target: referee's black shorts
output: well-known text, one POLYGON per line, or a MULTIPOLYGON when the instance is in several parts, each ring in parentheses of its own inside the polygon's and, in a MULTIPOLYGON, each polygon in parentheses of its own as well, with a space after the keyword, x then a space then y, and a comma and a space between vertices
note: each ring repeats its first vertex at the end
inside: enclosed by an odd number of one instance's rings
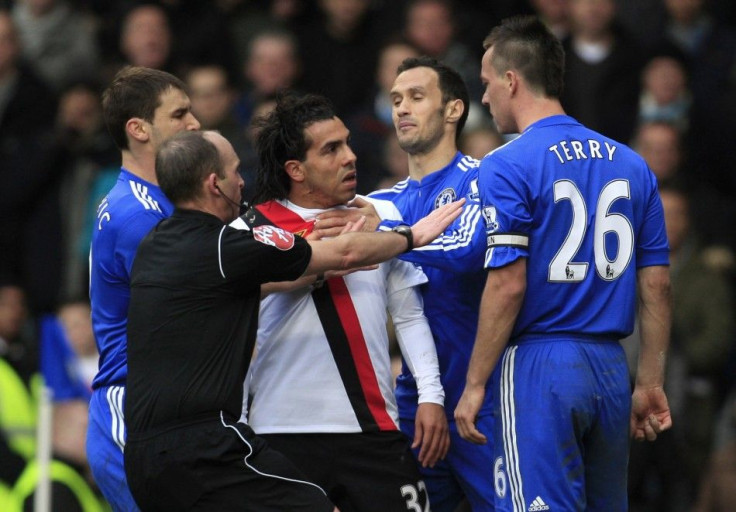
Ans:
POLYGON ((429 510, 426 489, 411 451, 409 439, 401 431, 374 432, 338 434, 263 434, 259 436, 266 440, 270 447, 282 453, 300 469, 308 478, 326 490, 331 501, 343 512, 400 512, 429 510))
POLYGON ((310 482, 284 456, 267 446, 247 425, 223 419, 209 419, 198 422, 167 428, 144 434, 129 433, 125 450, 125 471, 132 494, 142 511, 228 511, 273 512, 293 511, 308 512, 332 512, 334 508, 321 488, 310 482))

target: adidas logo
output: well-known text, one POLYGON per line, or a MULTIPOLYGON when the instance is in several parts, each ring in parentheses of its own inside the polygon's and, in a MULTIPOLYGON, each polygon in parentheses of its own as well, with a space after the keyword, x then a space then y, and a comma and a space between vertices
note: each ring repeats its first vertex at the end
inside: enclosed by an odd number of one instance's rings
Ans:
POLYGON ((527 511, 532 512, 545 511, 550 510, 550 507, 540 498, 542 497, 537 496, 529 507, 527 511))

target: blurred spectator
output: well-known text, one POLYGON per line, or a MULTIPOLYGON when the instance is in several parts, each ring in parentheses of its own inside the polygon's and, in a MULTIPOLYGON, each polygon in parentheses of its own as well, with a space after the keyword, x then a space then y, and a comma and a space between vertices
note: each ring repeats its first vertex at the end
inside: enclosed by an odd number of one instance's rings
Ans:
POLYGON ((21 39, 22 55, 42 78, 58 92, 75 81, 96 78, 100 63, 93 20, 64 0, 18 0, 13 7, 12 15, 21 39))
POLYGON ((299 77, 302 67, 299 59, 296 38, 287 30, 270 28, 262 31, 255 35, 248 45, 248 52, 246 60, 242 64, 242 76, 245 82, 235 106, 237 120, 242 127, 248 126, 256 104, 260 103, 263 99, 273 97, 279 93, 294 86, 299 77))
POLYGON ((390 165, 386 167, 385 150, 389 144, 388 140, 396 137, 392 119, 392 106, 390 98, 390 91, 397 74, 397 68, 405 58, 420 56, 418 50, 403 38, 390 38, 380 50, 377 67, 374 76, 374 88, 372 93, 352 117, 347 120, 346 125, 351 133, 351 147, 357 156, 357 166, 359 174, 357 192, 361 194, 366 194, 378 188, 385 188, 378 183, 386 178, 390 181, 393 179, 390 165))
POLYGON ((153 2, 131 3, 118 3, 114 19, 119 20, 117 25, 110 29, 114 32, 108 35, 109 39, 114 39, 116 43, 115 53, 106 54, 105 65, 102 75, 103 82, 108 83, 119 69, 126 65, 135 65, 175 72, 177 66, 172 53, 172 43, 173 35, 167 12, 160 4, 153 2))
POLYGON ((717 512, 728 510, 736 500, 736 387, 732 387, 728 397, 721 411, 713 450, 710 455, 710 460, 703 473, 697 501, 692 512, 717 512))
POLYGON ((705 470, 700 494, 693 512, 719 512, 730 509, 736 499, 736 440, 732 440, 724 447, 714 452, 712 459, 705 470))
POLYGON ((694 492, 710 450, 716 415, 723 391, 719 387, 727 358, 736 339, 736 328, 733 315, 734 303, 730 277, 708 257, 709 251, 701 248, 696 232, 692 228, 689 199, 685 190, 672 187, 663 187, 660 191, 664 209, 668 238, 671 250, 671 270, 673 289, 677 290, 674 296, 671 359, 682 358, 684 367, 683 394, 680 415, 680 429, 686 442, 685 461, 685 471, 690 480, 690 492, 694 492))
POLYGON ((41 324, 41 367, 46 385, 52 390, 53 415, 52 447, 55 457, 59 457, 80 467, 84 473, 88 473, 85 438, 87 428, 88 406, 91 395, 91 383, 97 371, 98 354, 92 329, 89 302, 80 300, 63 303, 56 315, 48 315, 43 318, 41 324))
POLYGON ((217 130, 231 142, 237 152, 244 142, 245 131, 239 124, 234 115, 234 106, 236 98, 236 93, 229 80, 227 70, 220 65, 212 64, 191 67, 184 76, 185 82, 188 86, 192 112, 200 122, 202 130, 217 130))
MULTIPOLYGON (((409 166, 405 151, 400 146, 394 131, 386 138, 381 152, 382 160, 383 177, 375 184, 373 190, 377 190, 391 188, 399 182, 409 177, 409 166)), ((360 184, 362 173, 362 167, 358 162, 357 166, 358 172, 358 183, 360 184)), ((400 353, 398 353, 399 364, 398 373, 400 373, 400 353)))
POLYGON ((0 430, 3 431, 11 450, 29 460, 35 453, 35 443, 36 407, 32 398, 34 389, 38 385, 37 378, 39 367, 39 355, 37 343, 29 321, 29 313, 23 288, 11 280, 0 281, 0 430))
POLYGON ((80 382, 86 389, 91 390, 92 381, 98 370, 97 365, 99 356, 92 329, 90 305, 88 299, 70 300, 62 305, 57 315, 76 358, 75 366, 75 372, 80 382))
POLYGON ((216 2, 209 0, 159 0, 166 10, 172 34, 172 45, 173 61, 178 65, 173 71, 182 76, 190 66, 215 65, 220 66, 226 70, 230 79, 236 76, 237 72, 236 66, 235 49, 230 32, 229 21, 225 13, 216 2))
POLYGON ((26 385, 30 386, 33 376, 39 372, 39 350, 30 321, 30 315, 27 304, 25 291, 14 279, 6 279, 0 282, 0 357, 10 364, 26 385))
POLYGON ((691 131, 693 139, 692 156, 698 167, 699 178, 721 192, 729 194, 732 200, 736 192, 736 174, 733 170, 733 163, 736 159, 736 133, 732 126, 736 113, 736 31, 720 22, 719 17, 709 15, 705 8, 705 0, 664 0, 667 13, 664 37, 666 41, 680 49, 687 57, 692 95, 691 131))
POLYGON ((630 141, 635 127, 640 87, 640 73, 642 66, 641 49, 636 46, 629 37, 614 21, 616 6, 615 0, 569 0, 571 27, 571 35, 563 43, 566 52, 565 69, 565 86, 562 97, 562 103, 567 113, 592 129, 621 142, 630 141))
POLYGON ((242 126, 238 121, 235 114, 236 92, 229 81, 228 72, 220 65, 203 65, 193 67, 186 73, 184 78, 189 90, 192 112, 200 122, 202 130, 217 130, 229 140, 241 160, 240 172, 246 184, 242 193, 244 201, 252 196, 255 171, 250 160, 253 156, 251 144, 248 138, 248 128, 242 126))
POLYGON ((19 63, 20 45, 9 11, 0 9, 0 274, 7 273, 17 276, 27 293, 32 312, 51 311, 56 307, 59 292, 62 260, 60 210, 58 189, 63 167, 64 155, 54 135, 54 120, 56 112, 56 98, 47 86, 28 68, 19 63))
POLYGON ((61 211, 64 245, 64 269, 61 298, 85 295, 88 288, 88 270, 89 244, 92 223, 96 215, 96 203, 91 205, 92 191, 97 181, 105 179, 106 169, 113 169, 117 175, 120 157, 119 153, 105 127, 102 119, 100 87, 94 82, 79 82, 70 86, 61 93, 56 124, 58 136, 66 146, 69 157, 60 191, 65 206, 61 211))
POLYGON ((371 9, 371 0, 319 0, 320 13, 314 20, 294 28, 299 40, 303 69, 300 87, 307 92, 319 93, 329 98, 335 106, 340 117, 344 119, 350 118, 369 95, 373 86, 372 77, 376 66, 378 50, 385 33, 376 12, 371 9))
POLYGON ((657 46, 660 41, 660 35, 663 29, 665 16, 664 0, 617 0, 617 18, 625 29, 630 33, 643 48, 651 48, 657 46))
MULTIPOLYGON (((102 500, 93 483, 86 455, 85 444, 89 399, 91 395, 91 382, 97 370, 98 355, 92 330, 89 303, 85 300, 65 302, 56 314, 44 315, 40 322, 41 346, 41 368, 45 384, 51 391, 52 408, 51 441, 52 456, 50 476, 52 481, 51 498, 53 509, 66 512, 103 512, 102 500)), ((16 483, 15 492, 24 503, 23 510, 30 510, 40 476, 36 461, 30 461, 16 483)))
POLYGON ((504 144, 504 139, 491 124, 486 126, 481 126, 468 130, 464 130, 460 137, 458 148, 460 152, 473 158, 480 160, 491 151, 499 147, 504 144))
POLYGON ((723 195, 706 182, 701 181, 698 169, 693 166, 693 160, 688 157, 689 148, 685 147, 684 138, 676 127, 668 122, 658 121, 649 121, 640 125, 631 145, 645 160, 661 185, 674 181, 683 183, 689 188, 692 206, 691 216, 703 243, 708 244, 730 244, 732 240, 729 230, 724 231, 719 223, 713 222, 714 217, 721 219, 728 225, 727 219, 733 218, 733 213, 723 195))
POLYGON ((639 122, 660 121, 670 123, 683 132, 688 128, 690 111, 692 101, 691 94, 688 87, 686 70, 682 62, 674 57, 663 55, 654 57, 645 65, 642 75, 643 87, 639 102, 639 122))
POLYGON ((550 30, 558 39, 563 40, 569 35, 570 29, 569 0, 529 0, 535 12, 550 30))
POLYGON ((631 145, 644 159, 660 183, 674 178, 679 174, 684 158, 682 141, 680 133, 674 125, 663 121, 649 121, 643 123, 639 126, 631 145))
POLYGON ((735 242, 734 233, 731 229, 723 230, 722 225, 731 225, 736 217, 736 212, 733 195, 716 188, 702 177, 705 172, 704 163, 689 156, 693 151, 693 137, 689 137, 690 144, 686 147, 682 136, 677 128, 669 123, 658 121, 644 123, 640 126, 631 146, 644 158, 660 184, 674 180, 682 182, 689 188, 692 206, 692 218, 703 244, 725 244, 733 250, 735 242))
MULTIPOLYGON (((482 42, 489 33, 491 28, 500 23, 504 18, 516 15, 533 14, 534 10, 531 5, 531 0, 453 0, 453 14, 456 28, 455 39, 463 43, 476 57, 479 61, 483 54, 482 42)), ((402 3, 409 3, 406 0, 402 3)))
POLYGON ((630 465, 635 502, 645 510, 689 510, 693 503, 706 465, 712 441, 716 416, 723 391, 720 387, 722 375, 736 332, 733 315, 734 304, 730 276, 712 262, 709 249, 704 249, 692 226, 689 196, 683 187, 671 183, 661 186, 660 193, 664 209, 667 234, 671 250, 671 272, 674 295, 670 352, 667 363, 668 378, 666 386, 673 418, 672 436, 667 438, 669 453, 636 443, 632 449, 630 465), (665 457, 678 468, 675 475, 672 467, 665 467, 665 457), (651 485, 657 478, 661 478, 661 486, 651 485))
POLYGON ((407 6, 405 32, 408 40, 417 47, 420 53, 433 57, 458 71, 467 85, 470 98, 476 102, 475 108, 481 112, 485 110, 477 104, 478 99, 482 96, 483 88, 480 82, 480 60, 477 54, 481 47, 480 43, 473 51, 457 39, 457 27, 454 15, 454 8, 452 0, 410 0, 407 6))
POLYGON ((305 0, 268 0, 255 2, 248 0, 217 0, 218 4, 227 17, 230 36, 233 42, 236 63, 244 63, 248 57, 248 48, 253 37, 261 32, 276 29, 292 31, 295 26, 305 21, 313 12, 316 8, 312 7, 312 3, 305 0))
POLYGON ((255 188, 256 176, 259 163, 258 154, 255 148, 255 143, 260 127, 260 120, 272 111, 276 105, 276 96, 271 96, 263 99, 255 105, 250 121, 249 125, 245 131, 246 135, 246 142, 239 156, 241 161, 239 172, 244 181, 244 186, 241 192, 243 201, 251 203, 255 194, 255 188))

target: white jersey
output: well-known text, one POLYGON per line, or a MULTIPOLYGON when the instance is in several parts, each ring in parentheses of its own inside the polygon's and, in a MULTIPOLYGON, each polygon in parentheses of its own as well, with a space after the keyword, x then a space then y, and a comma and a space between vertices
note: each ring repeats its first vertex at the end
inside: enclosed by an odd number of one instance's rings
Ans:
MULTIPOLYGON (((405 300, 407 290, 421 299, 415 287, 426 282, 426 275, 412 264, 393 259, 379 265, 377 270, 355 272, 346 276, 329 279, 320 289, 310 287, 269 295, 261 303, 256 353, 246 383, 248 405, 247 420, 256 433, 347 433, 398 429, 398 413, 393 389, 386 310, 399 312, 397 302, 405 300)), ((294 215, 300 217, 308 233, 316 216, 325 210, 304 209, 286 201, 273 201, 256 207, 266 220, 274 224, 299 227, 294 215)), ((396 217, 398 213, 391 202, 373 200, 380 215, 396 217)), ((413 359, 437 359, 428 326, 423 336, 432 353, 423 352, 413 359)), ((419 306, 419 319, 426 322, 419 306)), ((441 389, 437 372, 437 387, 441 389)))

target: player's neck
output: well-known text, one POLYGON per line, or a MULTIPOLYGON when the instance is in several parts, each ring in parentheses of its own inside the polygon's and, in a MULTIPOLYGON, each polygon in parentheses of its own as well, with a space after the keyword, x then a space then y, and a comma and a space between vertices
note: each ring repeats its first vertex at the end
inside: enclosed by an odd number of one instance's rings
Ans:
POLYGON ((301 208, 312 210, 326 210, 340 205, 335 203, 330 198, 322 194, 318 191, 312 190, 307 187, 296 184, 292 182, 291 190, 287 198, 291 203, 301 208))
POLYGON ((152 155, 144 154, 135 154, 129 150, 124 150, 122 153, 122 166, 128 171, 144 180, 157 185, 157 181, 155 171, 155 162, 152 155))
POLYGON ((514 115, 519 133, 523 132, 526 128, 542 119, 556 115, 566 115, 558 99, 554 98, 538 97, 534 97, 528 101, 519 103, 514 115))
POLYGON ((445 167, 451 163, 457 152, 457 148, 453 140, 442 142, 428 153, 409 155, 409 174, 412 180, 420 181, 425 177, 445 167))

